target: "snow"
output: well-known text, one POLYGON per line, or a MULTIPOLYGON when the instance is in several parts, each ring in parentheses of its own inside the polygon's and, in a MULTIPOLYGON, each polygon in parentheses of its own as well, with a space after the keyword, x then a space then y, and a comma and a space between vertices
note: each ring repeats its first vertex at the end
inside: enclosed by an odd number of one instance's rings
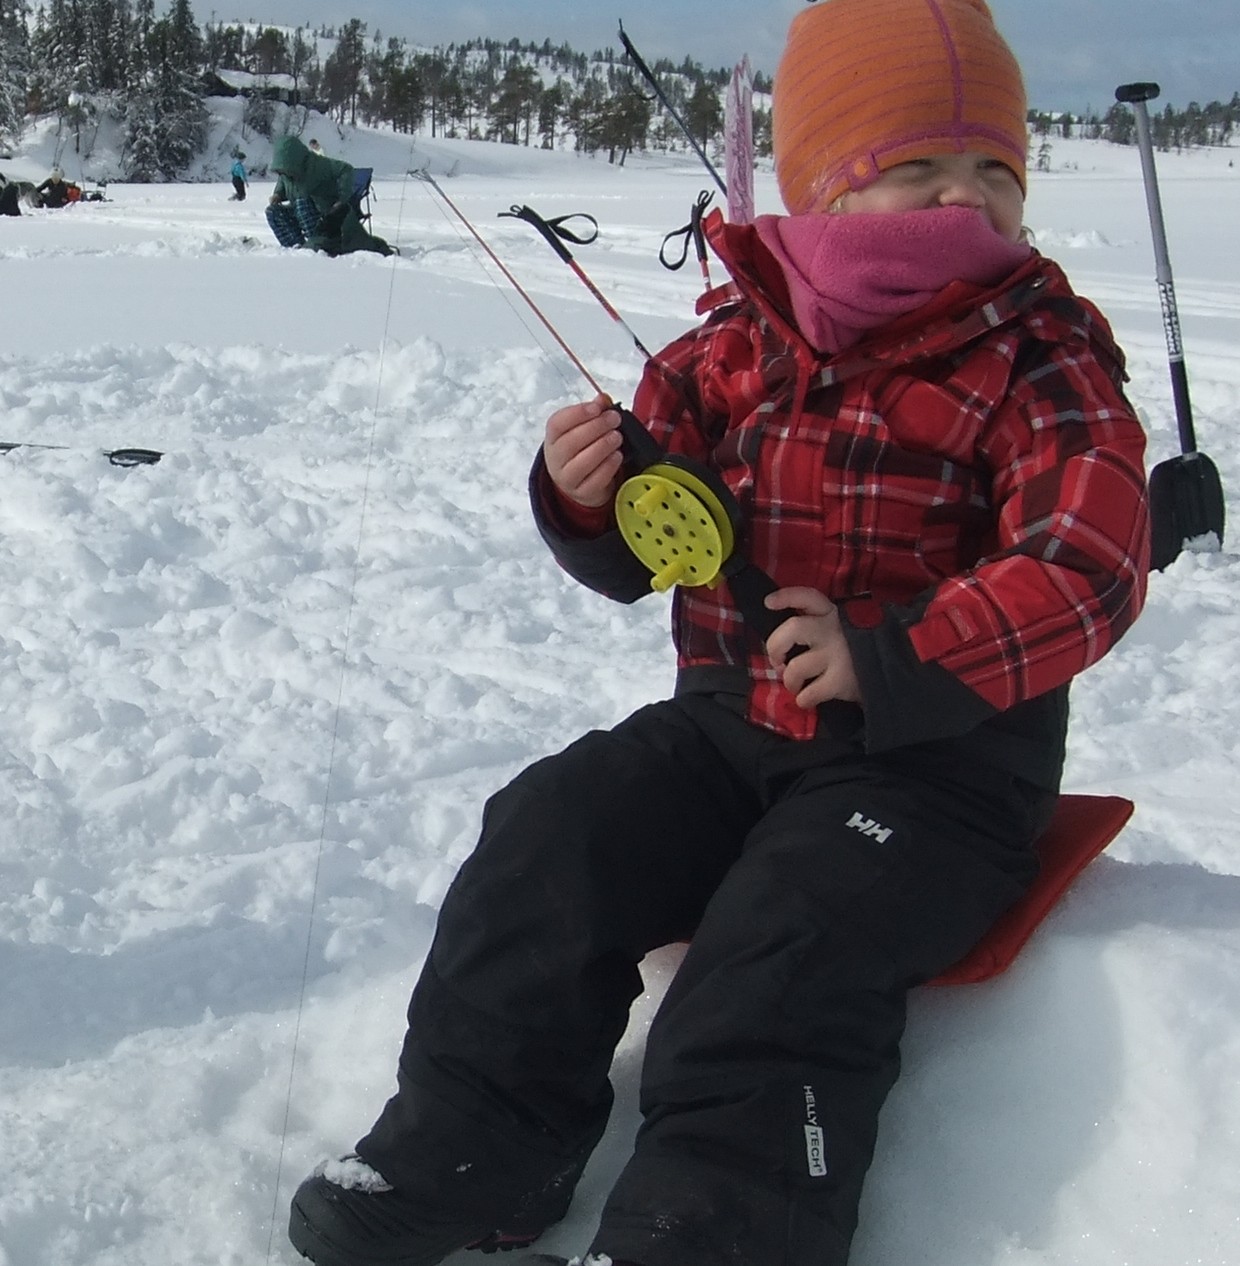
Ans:
MULTIPOLYGON (((0 1266, 222 1266, 299 1260, 283 1238, 291 1189, 321 1158, 347 1151, 391 1092, 407 997, 452 873, 472 846, 483 799, 524 765, 671 688, 664 598, 622 609, 570 584, 540 546, 525 507, 525 472, 548 412, 590 390, 496 270, 411 169, 426 163, 607 389, 627 399, 641 367, 627 340, 529 227, 497 213, 527 202, 545 215, 590 211, 603 232, 576 257, 650 347, 692 324, 698 270, 663 271, 656 251, 710 180, 688 158, 636 157, 622 169, 563 153, 320 130, 327 151, 376 168, 375 228, 404 254, 331 259, 276 248, 264 226, 265 182, 238 205, 224 183, 109 187, 110 201, 0 220, 0 440, 62 445, 0 456, 0 776, 7 826, 0 838, 0 1266), (133 444, 165 451, 158 465, 119 470, 101 452, 133 444)), ((886 1110, 854 1257, 855 1266, 1223 1266, 1240 1256, 1240 852, 1234 767, 1240 751, 1240 558, 1231 548, 1185 554, 1152 581, 1147 613, 1114 654, 1077 683, 1067 789, 1130 796, 1137 814, 999 981, 914 996, 903 1077, 886 1110)), ((1137 151, 1055 140, 1050 173, 1032 175, 1028 223, 1115 323, 1151 433, 1151 462, 1179 451, 1137 151)), ((1232 492, 1240 485, 1240 179, 1230 150, 1158 157, 1199 440, 1232 492)), ((647 987, 617 1058, 618 1109, 569 1217, 539 1247, 580 1253, 633 1131, 642 1034, 677 959, 670 948, 647 960, 647 987)), ((36 132, 4 171, 42 179, 56 138, 36 132)), ((758 211, 778 209, 770 171, 757 172, 758 211)))

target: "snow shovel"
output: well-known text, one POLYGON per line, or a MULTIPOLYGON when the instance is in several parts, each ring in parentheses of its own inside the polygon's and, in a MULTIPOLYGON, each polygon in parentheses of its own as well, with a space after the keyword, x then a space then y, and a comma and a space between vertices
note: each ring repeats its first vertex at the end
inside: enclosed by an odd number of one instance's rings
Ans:
POLYGON ((1152 536, 1150 568, 1161 571, 1178 557, 1187 541, 1199 542, 1216 551, 1222 548, 1225 523, 1225 505, 1219 472, 1209 457, 1197 450, 1175 297, 1155 168, 1146 102, 1158 97, 1161 89, 1157 83, 1128 83, 1115 90, 1116 101, 1133 105, 1156 261, 1156 269, 1182 455, 1155 465, 1149 476, 1152 536))

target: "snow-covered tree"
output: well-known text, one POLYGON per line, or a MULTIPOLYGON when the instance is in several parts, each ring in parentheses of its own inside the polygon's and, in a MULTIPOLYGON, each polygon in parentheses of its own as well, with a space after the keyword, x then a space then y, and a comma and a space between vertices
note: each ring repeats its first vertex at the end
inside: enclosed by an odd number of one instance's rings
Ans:
POLYGON ((23 127, 30 70, 30 44, 26 19, 27 10, 25 0, 0 0, 0 140, 16 140, 20 135, 23 127))
POLYGON ((171 68, 184 74, 195 75, 200 71, 204 60, 204 40, 193 13, 189 0, 172 0, 168 15, 160 24, 166 28, 166 37, 163 50, 164 60, 171 68))
POLYGON ((32 47, 34 90, 43 110, 64 110, 71 93, 82 87, 85 74, 86 29, 80 0, 50 0, 48 7, 40 12, 32 47))
POLYGON ((160 174, 158 137, 159 129, 154 94, 148 87, 136 91, 128 101, 125 118, 125 142, 124 169, 126 178, 135 182, 148 183, 157 180, 160 174))

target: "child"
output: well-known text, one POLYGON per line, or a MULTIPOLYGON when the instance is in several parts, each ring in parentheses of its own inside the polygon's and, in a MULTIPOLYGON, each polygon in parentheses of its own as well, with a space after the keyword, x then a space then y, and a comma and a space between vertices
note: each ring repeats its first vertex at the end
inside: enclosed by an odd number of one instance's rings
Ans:
POLYGON ((235 155, 230 174, 234 190, 231 200, 244 201, 247 193, 247 177, 244 162, 246 157, 245 153, 237 151, 235 155))
MULTIPOLYGON (((590 1253, 621 1266, 841 1266, 847 1259, 880 1108, 897 1075, 907 992, 957 962, 1028 885, 1063 767, 1069 680, 1113 647, 1142 606, 1148 544, 1141 429, 1122 392, 1123 362, 1104 321, 1022 237, 1027 114, 1020 73, 983 0, 825 0, 795 18, 774 84, 774 163, 788 215, 707 230, 734 279, 702 326, 669 346, 642 378, 633 410, 663 448, 709 464, 741 502, 746 554, 778 584, 766 606, 786 620, 762 643, 724 586, 676 590, 673 619, 679 669, 675 695, 530 767, 488 803, 479 844, 451 887, 412 1003, 395 1093, 353 1157, 321 1167, 294 1196, 290 1237, 319 1266, 431 1266, 459 1246, 526 1242, 564 1213, 612 1102, 607 1073, 649 950, 692 933, 691 945, 648 1033, 636 1146, 606 1202, 590 1253)), ((616 412, 601 398, 555 412, 531 480, 536 517, 555 558, 580 581, 626 603, 648 591, 650 577, 618 536, 611 507, 622 472, 616 412)))

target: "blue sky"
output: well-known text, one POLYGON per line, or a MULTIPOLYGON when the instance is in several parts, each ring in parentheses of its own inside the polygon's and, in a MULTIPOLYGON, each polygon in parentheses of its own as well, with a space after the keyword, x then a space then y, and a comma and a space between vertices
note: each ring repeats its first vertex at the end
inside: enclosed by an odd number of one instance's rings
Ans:
MULTIPOLYGON (((565 42, 579 51, 618 45, 618 20, 648 61, 663 55, 678 60, 687 55, 708 66, 730 66, 746 52, 756 67, 773 72, 789 19, 803 7, 803 0, 615 0, 439 0, 432 4, 407 0, 248 0, 244 13, 208 9, 198 0, 198 19, 255 20, 286 26, 361 18, 371 34, 400 35, 420 44, 434 45, 483 36, 565 42)), ((1240 87, 1240 8, 1234 0, 991 0, 991 9, 1025 69, 1031 104, 1043 109, 1105 109, 1112 103, 1117 83, 1150 79, 1161 83, 1163 100, 1181 107, 1191 101, 1228 100, 1240 87)))

